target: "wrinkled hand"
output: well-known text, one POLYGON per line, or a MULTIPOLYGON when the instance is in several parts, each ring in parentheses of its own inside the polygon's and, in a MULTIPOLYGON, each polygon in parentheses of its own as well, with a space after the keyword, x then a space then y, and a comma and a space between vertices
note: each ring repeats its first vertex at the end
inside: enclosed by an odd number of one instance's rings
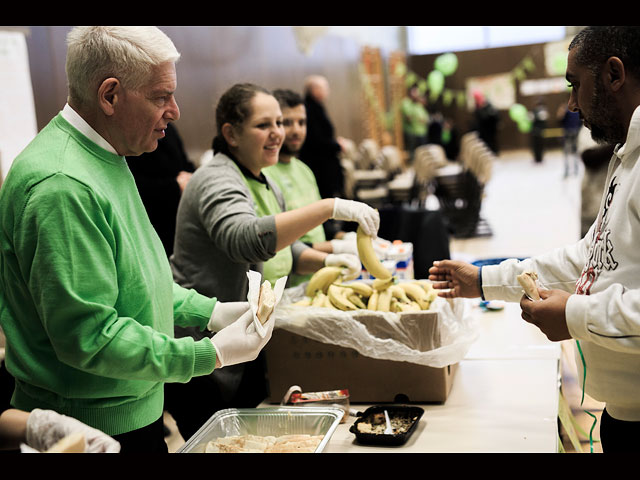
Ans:
POLYGON ((361 262, 358 256, 344 253, 346 254, 328 254, 324 262, 325 266, 332 266, 343 267, 342 274, 345 280, 351 280, 356 278, 360 275, 362 266, 361 262))
POLYGON ((207 326, 208 330, 215 332, 219 331, 231 324, 246 312, 249 310, 249 306, 248 302, 223 302, 217 301, 210 319, 207 326))
POLYGON ((379 212, 365 203, 349 200, 339 198, 335 198, 332 219, 356 222, 361 226, 364 233, 374 238, 377 236, 380 221, 379 212))
POLYGON ((520 304, 522 311, 522 318, 526 321, 538 327, 547 337, 550 341, 561 341, 571 338, 567 324, 565 311, 567 301, 571 294, 565 291, 559 290, 554 290, 538 289, 541 299, 534 301, 529 299, 525 296, 522 297, 520 304))
POLYGON ((84 434, 86 444, 85 453, 118 453, 120 449, 120 444, 110 436, 81 422, 74 418, 63 415, 51 410, 34 409, 30 414, 27 420, 26 443, 31 447, 41 452, 46 451, 63 438, 73 433, 79 432, 84 434))
POLYGON ((219 364, 218 368, 250 361, 255 360, 262 349, 268 342, 272 335, 273 327, 275 322, 273 314, 264 325, 266 332, 264 338, 260 336, 256 329, 250 331, 246 331, 253 321, 253 313, 250 309, 234 322, 221 330, 215 335, 211 339, 216 351, 217 360, 219 364))
POLYGON ((478 278, 479 267, 473 265, 465 262, 453 260, 442 260, 434 262, 433 266, 429 270, 429 280, 433 280, 433 287, 439 291, 438 296, 446 298, 454 298, 458 297, 471 298, 476 298, 481 296, 478 278))

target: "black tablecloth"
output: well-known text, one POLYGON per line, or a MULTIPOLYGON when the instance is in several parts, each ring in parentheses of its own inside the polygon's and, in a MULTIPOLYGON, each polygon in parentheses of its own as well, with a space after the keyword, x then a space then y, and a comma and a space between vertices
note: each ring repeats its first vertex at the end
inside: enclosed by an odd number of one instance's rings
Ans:
POLYGON ((449 233, 447 229, 445 220, 441 212, 406 206, 391 206, 379 209, 380 215, 380 228, 377 236, 389 240, 399 240, 413 243, 414 276, 418 279, 428 279, 428 271, 435 260, 450 259, 449 240, 449 233))

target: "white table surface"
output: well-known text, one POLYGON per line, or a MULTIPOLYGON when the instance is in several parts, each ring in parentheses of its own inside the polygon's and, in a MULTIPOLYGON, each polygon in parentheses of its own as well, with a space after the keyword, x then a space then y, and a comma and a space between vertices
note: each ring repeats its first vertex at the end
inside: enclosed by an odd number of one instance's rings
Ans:
MULTIPOLYGON (((524 322, 520 317, 519 304, 506 304, 503 311, 480 313, 480 335, 458 367, 448 399, 442 404, 417 405, 425 410, 417 428, 405 444, 398 447, 360 445, 349 429, 356 419, 352 417, 338 427, 324 449, 324 453, 468 453, 509 452, 554 453, 558 451, 558 429, 557 425, 561 344, 551 342, 535 327, 524 322)), ((352 410, 364 411, 370 405, 352 404, 352 410)))

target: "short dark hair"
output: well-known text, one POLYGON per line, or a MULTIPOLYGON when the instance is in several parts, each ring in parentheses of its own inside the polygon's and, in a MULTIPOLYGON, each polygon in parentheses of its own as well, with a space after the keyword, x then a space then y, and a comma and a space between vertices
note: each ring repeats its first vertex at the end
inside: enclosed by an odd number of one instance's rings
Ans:
POLYGON ((286 89, 276 89, 273 93, 274 96, 279 103, 281 108, 293 108, 305 103, 302 96, 294 91, 286 89))
POLYGON ((599 73, 607 59, 614 56, 620 58, 626 69, 636 78, 640 79, 640 27, 636 26, 589 26, 577 33, 570 43, 569 50, 577 47, 576 58, 577 63, 588 68, 594 75, 599 73))
POLYGON ((263 87, 250 83, 239 83, 234 85, 224 92, 218 102, 215 112, 217 131, 212 143, 214 153, 229 149, 222 133, 222 127, 225 123, 229 123, 234 126, 242 124, 251 114, 250 102, 257 93, 263 93, 269 95, 273 94, 263 87))

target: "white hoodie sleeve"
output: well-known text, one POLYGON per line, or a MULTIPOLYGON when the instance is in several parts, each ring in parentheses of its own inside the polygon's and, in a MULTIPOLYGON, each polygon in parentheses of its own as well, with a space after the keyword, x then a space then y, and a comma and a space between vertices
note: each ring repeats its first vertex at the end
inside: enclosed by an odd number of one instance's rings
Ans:
POLYGON ((603 291, 586 295, 573 295, 569 298, 566 308, 567 323, 571 336, 577 340, 584 340, 597 344, 610 350, 640 355, 640 289, 627 289, 620 284, 613 284, 603 291))
POLYGON ((516 276, 526 271, 532 271, 538 274, 539 282, 544 288, 553 289, 559 289, 573 293, 578 279, 585 263, 585 257, 588 246, 588 236, 576 243, 566 247, 556 249, 548 253, 520 261, 513 259, 506 260, 498 265, 492 265, 484 266, 482 270, 482 286, 484 297, 488 300, 494 299, 515 302, 519 302, 523 294, 522 288, 518 282, 516 276))

